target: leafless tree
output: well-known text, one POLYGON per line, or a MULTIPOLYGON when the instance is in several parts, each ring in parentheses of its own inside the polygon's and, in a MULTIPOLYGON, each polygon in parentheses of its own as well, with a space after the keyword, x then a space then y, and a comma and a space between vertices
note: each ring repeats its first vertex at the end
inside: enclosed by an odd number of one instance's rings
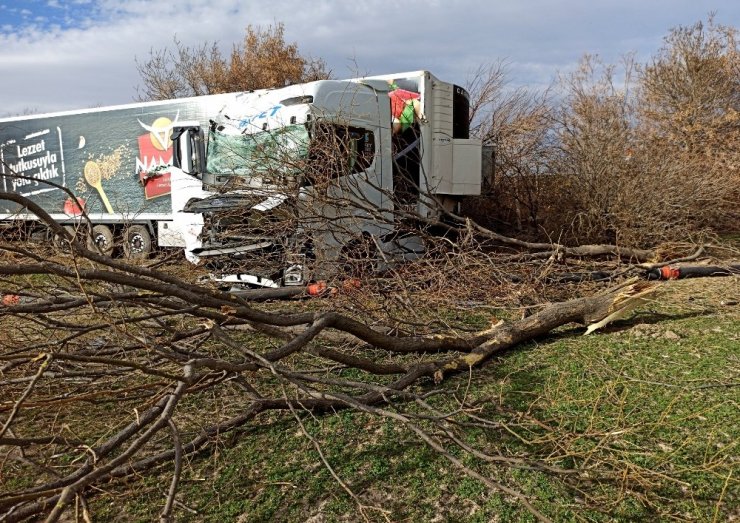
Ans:
POLYGON ((708 21, 673 29, 665 39, 664 45, 652 60, 639 69, 640 91, 640 125, 641 141, 647 154, 660 160, 655 175, 660 177, 662 171, 667 171, 666 183, 681 200, 671 204, 691 220, 701 225, 736 230, 738 221, 737 206, 740 196, 737 189, 740 178, 738 139, 740 132, 738 113, 740 109, 740 52, 737 39, 737 29, 717 24, 711 14, 708 21))
POLYGON ((243 42, 234 44, 229 55, 225 56, 217 42, 207 42, 191 48, 175 38, 174 49, 167 48, 151 51, 148 60, 136 63, 142 82, 139 98, 144 101, 261 89, 327 78, 330 74, 322 60, 304 57, 300 54, 297 43, 285 43, 283 23, 265 28, 248 26, 243 42))
POLYGON ((708 22, 672 29, 654 58, 645 64, 636 63, 633 56, 626 56, 619 65, 604 64, 597 56, 585 55, 576 71, 563 75, 546 96, 507 87, 505 67, 500 63, 478 70, 470 82, 477 133, 494 147, 494 168, 489 191, 493 198, 474 200, 469 211, 483 224, 528 234, 531 238, 580 243, 601 242, 642 247, 736 229, 738 200, 738 63, 736 29, 716 24, 711 16, 708 22))
POLYGON ((514 88, 510 86, 506 77, 506 64, 501 61, 485 66, 481 66, 471 77, 467 84, 471 97, 471 132, 482 140, 492 151, 491 169, 485 172, 483 197, 467 200, 465 212, 480 224, 537 237, 547 210, 542 205, 547 199, 543 193, 552 190, 552 185, 546 175, 551 173, 551 165, 557 154, 552 127, 553 109, 549 91, 539 92, 520 87, 514 88))

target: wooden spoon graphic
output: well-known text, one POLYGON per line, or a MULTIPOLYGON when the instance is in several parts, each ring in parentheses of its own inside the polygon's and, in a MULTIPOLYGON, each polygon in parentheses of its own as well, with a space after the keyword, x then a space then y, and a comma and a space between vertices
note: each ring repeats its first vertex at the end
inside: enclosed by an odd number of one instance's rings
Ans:
POLYGON ((93 161, 88 161, 84 167, 84 176, 87 183, 98 191, 108 213, 112 213, 114 212, 106 195, 102 187, 102 174, 99 165, 93 161))

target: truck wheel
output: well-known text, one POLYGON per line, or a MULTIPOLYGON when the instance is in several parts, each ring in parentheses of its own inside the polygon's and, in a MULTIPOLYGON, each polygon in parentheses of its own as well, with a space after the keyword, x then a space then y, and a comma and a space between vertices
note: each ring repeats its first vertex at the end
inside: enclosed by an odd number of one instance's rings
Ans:
POLYGON ((105 225, 95 225, 92 229, 88 238, 87 245, 88 249, 94 252, 98 253, 98 252, 106 256, 110 256, 113 252, 114 244, 113 234, 110 228, 105 225))
POLYGON ((142 225, 133 225, 124 230, 123 246, 125 257, 131 259, 146 259, 152 251, 152 238, 146 226, 142 225))
MULTIPOLYGON (((63 252, 69 252, 69 242, 60 235, 55 233, 52 239, 52 243, 55 248, 63 252)), ((62 226, 66 232, 70 235, 74 242, 76 235, 76 230, 73 226, 69 225, 62 226)))

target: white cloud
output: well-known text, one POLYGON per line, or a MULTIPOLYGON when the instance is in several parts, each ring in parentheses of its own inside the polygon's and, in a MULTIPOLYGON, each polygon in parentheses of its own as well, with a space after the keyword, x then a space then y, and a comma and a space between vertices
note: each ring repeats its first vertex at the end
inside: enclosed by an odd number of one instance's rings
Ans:
POLYGON ((607 61, 615 61, 621 54, 634 50, 646 55, 654 51, 670 27, 689 24, 705 17, 711 7, 718 11, 719 22, 731 23, 740 19, 740 4, 731 0, 715 0, 715 5, 706 7, 692 0, 603 0, 597 3, 584 0, 501 0, 497 2, 408 0, 401 5, 389 0, 365 0, 356 3, 337 0, 250 2, 239 0, 181 0, 177 2, 140 0, 72 0, 65 5, 85 6, 86 15, 76 20, 72 29, 43 28, 39 23, 9 34, 10 26, 0 34, 0 101, 0 113, 17 114, 28 108, 50 111, 131 102, 136 96, 135 86, 139 83, 134 58, 146 59, 150 50, 171 45, 174 34, 185 44, 193 45, 206 41, 219 41, 226 49, 241 39, 248 24, 264 26, 284 21, 287 41, 296 41, 302 53, 325 59, 336 77, 428 69, 443 78, 460 83, 480 64, 506 57, 515 84, 546 85, 558 69, 570 68, 585 52, 600 53, 607 61))

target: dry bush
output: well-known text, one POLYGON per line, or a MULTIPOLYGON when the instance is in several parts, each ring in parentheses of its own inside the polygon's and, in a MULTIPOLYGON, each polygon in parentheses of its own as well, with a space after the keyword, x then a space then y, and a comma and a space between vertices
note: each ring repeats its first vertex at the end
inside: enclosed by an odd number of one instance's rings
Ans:
MULTIPOLYGON (((550 194, 558 203, 561 218, 554 217, 548 228, 550 233, 566 233, 579 241, 617 243, 624 227, 622 220, 626 195, 633 193, 633 176, 630 165, 633 136, 631 127, 632 107, 626 88, 620 88, 616 79, 616 67, 603 65, 597 57, 585 55, 577 71, 561 79, 561 87, 566 96, 555 113, 554 129, 558 137, 559 154, 552 166, 557 185, 550 194)), ((624 86, 630 82, 631 63, 626 60, 624 86)))
POLYGON ((464 209, 466 214, 485 226, 514 230, 536 236, 541 226, 542 216, 543 191, 549 190, 548 179, 540 175, 548 173, 554 150, 551 129, 551 110, 549 92, 539 93, 522 88, 510 88, 507 81, 505 63, 501 61, 478 68, 467 84, 467 88, 471 96, 471 132, 493 149, 492 165, 484 174, 483 193, 481 197, 467 199, 464 209))
POLYGON ((505 226, 531 238, 577 243, 603 242, 641 247, 711 233, 736 231, 740 198, 738 164, 740 129, 740 62, 735 29, 717 24, 710 18, 708 23, 672 29, 663 46, 649 63, 640 65, 627 56, 619 67, 601 62, 597 57, 586 55, 575 72, 561 77, 550 93, 541 96, 507 88, 504 68, 499 64, 478 71, 470 84, 477 135, 495 148, 493 172, 486 195, 468 205, 467 212, 483 224, 500 229, 505 226))
POLYGON ((243 42, 234 44, 230 56, 225 56, 216 42, 206 42, 199 46, 190 47, 175 39, 175 47, 151 51, 148 60, 136 64, 143 84, 138 97, 142 100, 160 100, 182 97, 261 89, 322 79, 330 75, 323 60, 306 57, 300 54, 297 43, 285 43, 283 23, 265 28, 248 26, 243 42))
POLYGON ((633 81, 631 61, 625 61, 625 78, 622 89, 615 88, 612 67, 604 67, 600 78, 588 57, 580 71, 571 76, 566 86, 568 95, 560 122, 561 143, 565 154, 556 174, 567 179, 561 199, 572 212, 572 234, 581 241, 604 241, 634 245, 654 245, 662 241, 673 241, 713 231, 720 232, 737 227, 738 187, 738 145, 740 94, 740 62, 734 29, 714 24, 711 17, 706 27, 702 23, 673 29, 666 38, 664 46, 648 64, 636 67, 638 73, 633 81))
POLYGON ((693 222, 697 226, 712 227, 719 230, 737 230, 740 219, 738 212, 740 177, 740 52, 735 28, 716 24, 711 16, 706 24, 699 22, 689 27, 679 27, 671 31, 655 58, 640 69, 640 111, 639 130, 648 169, 665 178, 665 184, 675 196, 670 203, 677 217, 693 222))

